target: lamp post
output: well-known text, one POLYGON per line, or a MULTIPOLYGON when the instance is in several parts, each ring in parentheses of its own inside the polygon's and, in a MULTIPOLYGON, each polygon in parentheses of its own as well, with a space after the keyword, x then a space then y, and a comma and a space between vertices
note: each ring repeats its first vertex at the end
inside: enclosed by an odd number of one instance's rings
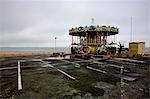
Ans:
POLYGON ((56 40, 57 38, 55 36, 55 54, 56 52, 56 40))
POLYGON ((131 27, 130 34, 130 42, 132 42, 132 33, 133 35, 132 30, 132 15, 130 20, 131 22, 130 21, 131 26, 130 29, 131 27))

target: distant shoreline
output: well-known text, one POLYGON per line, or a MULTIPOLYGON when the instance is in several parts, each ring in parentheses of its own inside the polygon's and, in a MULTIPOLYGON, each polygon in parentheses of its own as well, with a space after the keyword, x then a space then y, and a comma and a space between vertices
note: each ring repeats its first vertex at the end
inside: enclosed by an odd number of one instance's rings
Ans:
MULTIPOLYGON (((55 47, 0 47, 0 52, 55 52, 55 47)), ((66 52, 70 51, 70 47, 56 47, 56 51, 59 52, 61 52, 68 51, 66 52)))
MULTIPOLYGON (((49 51, 32 51, 28 52, 0 52, 0 57, 12 57, 25 56, 29 56, 42 55, 51 55, 55 52, 49 51)), ((71 52, 69 51, 60 51, 65 53, 67 54, 71 52)))
POLYGON ((42 52, 38 51, 40 52, 0 52, 0 57, 11 57, 24 56, 28 56, 41 55, 48 54, 52 54, 52 52, 42 52))
MULTIPOLYGON (((0 47, 0 57, 11 57, 15 56, 13 57, 18 56, 27 56, 38 55, 42 55, 46 54, 44 55, 53 54, 51 53, 55 52, 55 48, 53 47, 0 47)), ((69 53, 71 52, 70 47, 57 47, 56 50, 56 52, 62 52, 69 53)), ((146 54, 150 54, 150 48, 148 47, 147 46, 145 50, 146 54)))

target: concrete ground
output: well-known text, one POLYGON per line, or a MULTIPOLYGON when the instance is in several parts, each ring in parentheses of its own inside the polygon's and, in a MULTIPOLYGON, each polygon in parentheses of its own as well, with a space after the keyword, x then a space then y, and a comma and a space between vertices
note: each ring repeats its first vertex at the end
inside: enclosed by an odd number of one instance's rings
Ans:
MULTIPOLYGON (((103 65, 98 64, 89 62, 79 62, 79 60, 73 59, 69 59, 64 61, 60 60, 54 60, 56 59, 51 60, 47 59, 48 60, 44 60, 45 63, 38 61, 30 62, 32 61, 22 62, 21 63, 21 72, 22 84, 23 88, 22 90, 18 90, 18 80, 17 65, 17 61, 21 59, 31 59, 35 57, 29 58, 31 57, 24 57, 22 58, 14 57, 12 58, 1 58, 0 73, 0 98, 29 99, 84 99, 108 99, 112 98, 116 99, 120 99, 121 95, 121 90, 123 89, 124 91, 123 96, 127 99, 145 98, 149 98, 149 69, 148 64, 138 64, 130 65, 125 64, 126 66, 125 70, 129 72, 135 72, 141 74, 135 81, 125 81, 124 80, 125 84, 123 88, 120 87, 120 81, 121 81, 119 77, 112 75, 113 74, 118 75, 120 69, 113 67, 109 66, 109 64, 114 64, 120 66, 120 62, 113 62, 113 63, 109 61, 105 62, 101 62, 104 63, 103 65), (91 70, 87 69, 86 66, 88 66, 99 69, 105 71, 109 72, 108 73, 104 73, 91 70), (59 69, 71 76, 75 78, 75 80, 70 78, 57 70, 58 69, 59 69), (75 64, 71 62, 75 62, 76 60, 80 66, 81 67, 77 67, 76 64, 75 64), (53 68, 46 64, 50 64, 56 68, 53 68), (105 67, 104 64, 106 65, 105 67)), ((40 58, 42 57, 37 57, 40 58)))

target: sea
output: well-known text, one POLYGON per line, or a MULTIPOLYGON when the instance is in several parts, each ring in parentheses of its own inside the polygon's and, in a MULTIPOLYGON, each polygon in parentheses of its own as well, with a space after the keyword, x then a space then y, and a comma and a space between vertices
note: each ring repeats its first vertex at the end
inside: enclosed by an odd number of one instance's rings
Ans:
MULTIPOLYGON (((55 51, 55 47, 0 47, 0 52, 56 52, 54 51, 59 52, 71 52, 71 48, 69 47, 56 47, 56 49, 55 51)), ((146 53, 149 54, 150 54, 150 47, 146 47, 145 50, 146 53)))
POLYGON ((146 47, 145 50, 146 53, 149 54, 150 54, 150 47, 146 47))
POLYGON ((56 50, 55 47, 0 47, 0 52, 56 52, 54 51, 59 52, 70 52, 71 50, 71 48, 69 47, 56 47, 56 50))

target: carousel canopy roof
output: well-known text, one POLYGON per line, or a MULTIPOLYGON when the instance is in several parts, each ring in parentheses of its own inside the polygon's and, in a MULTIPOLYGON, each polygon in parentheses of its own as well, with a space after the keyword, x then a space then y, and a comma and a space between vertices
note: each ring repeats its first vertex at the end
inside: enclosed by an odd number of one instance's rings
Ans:
POLYGON ((119 33, 119 28, 107 26, 102 25, 104 26, 98 26, 100 25, 95 26, 91 25, 92 26, 88 26, 82 27, 81 26, 79 27, 71 28, 69 31, 69 35, 76 36, 86 36, 86 33, 88 33, 88 35, 91 34, 97 34, 98 33, 106 36, 115 35, 119 33))

